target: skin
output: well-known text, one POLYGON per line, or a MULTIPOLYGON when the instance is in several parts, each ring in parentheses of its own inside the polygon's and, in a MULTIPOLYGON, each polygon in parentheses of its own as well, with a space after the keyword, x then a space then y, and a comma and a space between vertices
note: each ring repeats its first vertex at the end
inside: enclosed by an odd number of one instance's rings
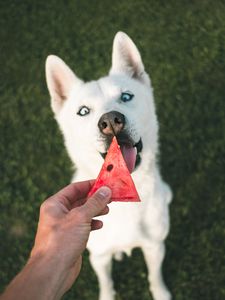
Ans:
POLYGON ((41 204, 39 222, 34 245, 29 260, 23 269, 13 280, 6 289, 4 293, 0 298, 2 300, 9 300, 13 299, 22 300, 55 300, 59 299, 69 290, 79 274, 82 262, 82 254, 85 249, 91 231, 100 229, 103 225, 102 221, 98 220, 93 220, 94 217, 107 214, 110 211, 107 205, 110 201, 111 195, 111 190, 106 187, 102 187, 91 197, 87 199, 87 195, 93 185, 94 181, 84 181, 86 182, 72 183, 41 204))

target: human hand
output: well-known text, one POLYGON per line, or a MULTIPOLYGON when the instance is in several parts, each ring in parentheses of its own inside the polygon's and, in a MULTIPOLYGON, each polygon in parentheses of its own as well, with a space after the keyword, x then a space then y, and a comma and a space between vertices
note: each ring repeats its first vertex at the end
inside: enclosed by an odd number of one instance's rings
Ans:
POLYGON ((98 220, 93 220, 94 217, 107 214, 109 210, 108 205, 111 195, 111 191, 108 187, 103 187, 96 192, 91 198, 87 199, 87 195, 94 181, 84 181, 86 182, 72 183, 41 204, 39 222, 34 246, 32 250, 30 259, 28 263, 31 263, 37 259, 43 259, 43 264, 48 268, 52 268, 51 274, 57 277, 58 295, 60 297, 70 288, 80 271, 82 259, 81 255, 86 247, 89 235, 91 230, 96 230, 102 227, 102 221, 98 220))

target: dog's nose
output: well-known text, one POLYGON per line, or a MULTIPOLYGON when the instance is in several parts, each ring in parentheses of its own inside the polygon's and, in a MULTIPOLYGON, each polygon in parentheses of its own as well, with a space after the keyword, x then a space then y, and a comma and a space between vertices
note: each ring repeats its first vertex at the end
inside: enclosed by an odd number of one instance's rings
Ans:
POLYGON ((106 135, 116 135, 124 128, 125 122, 125 116, 122 114, 116 111, 111 111, 111 112, 103 114, 100 119, 98 123, 98 126, 101 132, 106 135))

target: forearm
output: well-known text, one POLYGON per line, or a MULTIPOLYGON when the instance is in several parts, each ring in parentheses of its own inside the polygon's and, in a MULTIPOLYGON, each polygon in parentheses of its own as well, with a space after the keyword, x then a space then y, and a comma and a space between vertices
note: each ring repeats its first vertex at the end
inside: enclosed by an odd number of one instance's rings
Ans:
POLYGON ((51 257, 48 258, 44 257, 37 257, 29 260, 25 267, 23 269, 14 279, 9 285, 1 297, 0 296, 1 300, 15 300, 13 299, 22 300, 57 300, 61 298, 63 294, 62 287, 64 282, 66 278, 66 273, 59 269, 59 264, 51 257))

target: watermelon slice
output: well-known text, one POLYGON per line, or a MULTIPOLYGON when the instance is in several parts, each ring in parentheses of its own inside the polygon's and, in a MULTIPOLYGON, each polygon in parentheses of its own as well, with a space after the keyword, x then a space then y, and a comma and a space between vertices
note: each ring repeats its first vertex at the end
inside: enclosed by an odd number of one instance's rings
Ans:
POLYGON ((89 197, 95 193, 97 189, 104 185, 109 187, 112 191, 112 201, 131 202, 140 202, 140 199, 131 176, 120 149, 120 147, 117 142, 116 137, 114 137, 110 146, 103 165, 94 185, 88 195, 89 197))

